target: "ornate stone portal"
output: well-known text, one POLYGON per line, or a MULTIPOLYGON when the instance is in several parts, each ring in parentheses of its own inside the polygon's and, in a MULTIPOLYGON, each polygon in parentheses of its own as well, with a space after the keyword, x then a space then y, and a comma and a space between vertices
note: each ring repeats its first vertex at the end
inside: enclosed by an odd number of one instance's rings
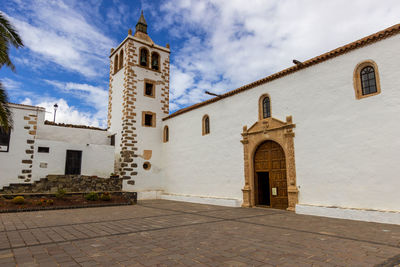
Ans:
POLYGON ((298 189, 296 185, 295 157, 294 150, 294 135, 293 129, 296 125, 292 123, 292 117, 288 116, 285 123, 275 118, 267 118, 258 121, 248 129, 244 125, 242 135, 243 139, 241 141, 244 146, 244 163, 245 185, 243 189, 243 207, 251 207, 255 206, 255 188, 254 181, 255 177, 254 162, 254 155, 259 145, 266 141, 270 140, 279 144, 284 151, 286 159, 287 184, 288 200, 288 206, 287 210, 294 211, 296 203, 298 203, 298 189))

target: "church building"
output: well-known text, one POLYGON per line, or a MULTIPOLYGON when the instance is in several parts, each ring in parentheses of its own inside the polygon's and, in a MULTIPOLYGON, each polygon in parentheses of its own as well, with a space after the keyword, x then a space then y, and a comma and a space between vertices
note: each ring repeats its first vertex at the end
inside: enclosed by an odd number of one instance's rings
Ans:
MULTIPOLYGON (((81 174, 107 176, 114 172, 124 179, 123 190, 138 192, 138 199, 163 199, 239 207, 260 207, 282 209, 304 214, 396 224, 400 224, 400 195, 397 191, 400 186, 400 128, 397 123, 400 117, 400 52, 400 24, 396 25, 303 62, 295 61, 293 66, 241 87, 169 114, 170 47, 157 45, 148 35, 146 22, 142 12, 134 33, 130 29, 127 36, 110 54, 110 74, 107 130, 80 128, 80 140, 69 140, 65 134, 62 140, 44 129, 58 125, 38 123, 35 129, 25 129, 36 133, 29 139, 34 141, 22 152, 0 153, 0 185, 4 186, 22 176, 23 168, 16 174, 10 169, 5 176, 3 170, 11 159, 20 162, 19 154, 32 149, 32 158, 24 158, 32 170, 31 177, 20 180, 29 183, 48 174, 64 174, 67 150, 80 151, 81 174), (47 147, 61 155, 56 162, 44 158, 39 147, 47 147), (53 168, 42 168, 46 163, 53 168)), ((32 112, 45 112, 37 107, 23 107, 31 111, 14 118, 17 124, 27 118, 30 126, 32 112)), ((13 135, 18 139, 24 128, 23 124, 19 134, 15 128, 8 137, 2 135, 3 145, 8 142, 7 151, 11 152, 13 135)), ((68 130, 79 130, 72 127, 63 127, 68 130)), ((22 106, 13 104, 15 111, 22 106)))

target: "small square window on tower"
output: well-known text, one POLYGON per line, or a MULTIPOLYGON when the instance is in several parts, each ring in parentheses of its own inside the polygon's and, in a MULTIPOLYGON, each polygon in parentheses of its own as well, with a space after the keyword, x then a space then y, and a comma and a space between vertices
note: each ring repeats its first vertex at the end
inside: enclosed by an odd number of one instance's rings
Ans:
POLYGON ((152 112, 148 111, 143 111, 142 114, 142 126, 149 127, 155 127, 156 125, 156 114, 152 112))
POLYGON ((145 80, 144 87, 144 95, 149 97, 153 97, 154 99, 155 95, 155 83, 153 81, 145 80))
POLYGON ((145 126, 152 126, 152 119, 153 115, 151 114, 145 114, 145 126))

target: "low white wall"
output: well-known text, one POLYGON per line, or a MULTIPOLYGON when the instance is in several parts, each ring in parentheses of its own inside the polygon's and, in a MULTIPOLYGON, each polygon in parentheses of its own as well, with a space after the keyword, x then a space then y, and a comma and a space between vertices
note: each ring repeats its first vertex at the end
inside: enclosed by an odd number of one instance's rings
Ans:
POLYGON ((186 195, 178 195, 174 194, 162 193, 159 198, 161 199, 179 201, 195 203, 204 204, 223 206, 234 207, 240 207, 242 203, 243 202, 239 199, 222 198, 212 197, 200 196, 186 195))
POLYGON ((353 209, 349 208, 331 207, 317 206, 309 205, 305 205, 298 204, 296 207, 296 213, 301 214, 327 217, 345 219, 365 221, 381 223, 394 224, 400 225, 400 212, 392 211, 369 210, 353 209))
POLYGON ((145 190, 143 191, 137 191, 137 199, 140 200, 149 200, 160 199, 163 192, 161 191, 163 190, 145 190))
POLYGON ((74 128, 59 126, 43 124, 38 127, 37 138, 38 139, 56 141, 65 142, 73 144, 89 144, 106 145, 110 145, 110 139, 109 137, 110 133, 106 131, 97 130, 80 128, 74 128))
POLYGON ((78 150, 82 151, 82 160, 81 175, 92 175, 107 178, 113 172, 114 158, 114 147, 109 145, 77 144, 56 141, 44 140, 37 140, 35 144, 35 157, 33 169, 33 179, 35 180, 46 177, 49 174, 65 174, 66 154, 66 150, 78 150), (41 147, 49 147, 49 153, 37 153, 39 145, 41 147), (43 165, 48 165, 44 169, 43 165), (42 168, 40 166, 42 162, 42 168))

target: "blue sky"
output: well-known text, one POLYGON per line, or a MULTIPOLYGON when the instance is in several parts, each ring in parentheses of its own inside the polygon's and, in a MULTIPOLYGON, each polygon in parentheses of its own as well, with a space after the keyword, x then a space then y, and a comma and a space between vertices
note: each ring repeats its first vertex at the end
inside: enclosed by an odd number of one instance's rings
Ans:
POLYGON ((48 110, 47 118, 52 119, 53 104, 58 102, 57 122, 81 124, 106 127, 110 49, 117 46, 126 36, 129 28, 134 29, 142 8, 148 25, 149 35, 156 43, 163 46, 169 42, 171 46, 171 73, 170 110, 173 111, 209 98, 204 92, 206 90, 223 93, 290 66, 292 59, 304 60, 393 25, 400 22, 400 3, 396 0, 356 0, 352 1, 344 0, 327 1, 313 0, 231 0, 211 1, 193 0, 149 1, 109 0, 54 0, 50 1, 28 0, 0 0, 0 8, 17 28, 25 43, 25 48, 11 51, 11 56, 17 70, 16 74, 5 68, 0 69, 0 77, 8 92, 11 102, 44 106, 48 110))

